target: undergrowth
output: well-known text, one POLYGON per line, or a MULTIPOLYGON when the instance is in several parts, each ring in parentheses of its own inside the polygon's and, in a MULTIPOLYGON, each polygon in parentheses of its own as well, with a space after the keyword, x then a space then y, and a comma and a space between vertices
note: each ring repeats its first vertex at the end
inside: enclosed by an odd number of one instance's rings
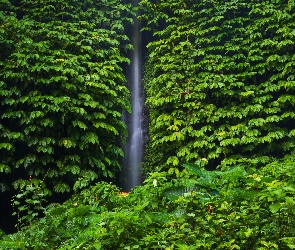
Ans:
POLYGON ((287 156, 282 160, 273 162, 254 172, 246 171, 243 165, 221 171, 208 171, 191 164, 186 164, 181 172, 177 168, 172 168, 167 172, 152 172, 143 185, 135 188, 129 194, 123 193, 115 185, 103 182, 98 183, 94 186, 79 193, 63 204, 52 204, 45 209, 45 217, 38 220, 30 221, 18 233, 0 236, 0 247, 7 249, 143 249, 289 249, 295 248, 294 209, 294 196, 295 192, 294 179, 294 156, 287 156))

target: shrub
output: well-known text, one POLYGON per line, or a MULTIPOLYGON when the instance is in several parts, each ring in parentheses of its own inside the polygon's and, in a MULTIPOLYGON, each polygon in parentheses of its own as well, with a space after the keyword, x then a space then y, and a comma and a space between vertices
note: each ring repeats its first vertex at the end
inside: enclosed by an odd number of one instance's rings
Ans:
POLYGON ((171 168, 169 172, 153 173, 147 178, 144 185, 137 187, 128 195, 122 195, 116 186, 105 183, 100 183, 74 196, 64 204, 52 204, 46 210, 46 216, 40 220, 33 223, 27 228, 16 234, 3 236, 0 241, 0 246, 8 246, 12 249, 71 249, 75 248, 88 249, 213 249, 294 249, 294 197, 295 193, 294 182, 294 156, 287 156, 282 160, 267 165, 255 173, 248 173, 240 166, 224 171, 208 171, 191 164, 186 164, 184 171, 179 172, 177 168, 171 168))

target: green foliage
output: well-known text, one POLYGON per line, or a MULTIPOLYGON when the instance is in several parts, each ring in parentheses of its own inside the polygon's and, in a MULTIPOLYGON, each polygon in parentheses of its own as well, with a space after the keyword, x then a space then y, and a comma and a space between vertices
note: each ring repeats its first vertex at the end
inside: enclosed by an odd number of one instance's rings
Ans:
POLYGON ((120 118, 122 110, 129 110, 129 92, 126 86, 122 66, 130 61, 123 54, 124 50, 131 47, 124 29, 131 25, 133 12, 130 4, 124 4, 117 0, 103 1, 40 1, 24 0, 20 1, 0 1, 0 116, 0 170, 1 176, 0 181, 1 189, 7 190, 13 185, 18 187, 30 177, 41 180, 46 174, 44 184, 52 192, 62 193, 80 189, 90 185, 95 180, 106 178, 113 178, 115 173, 120 169, 119 159, 123 154, 121 147, 125 126, 120 118))
POLYGON ((210 168, 240 165, 258 167, 263 165, 294 151, 294 81, 295 77, 294 64, 295 21, 294 16, 295 4, 291 1, 246 1, 242 0, 222 1, 180 1, 168 0, 164 1, 142 0, 141 4, 144 29, 149 29, 156 39, 148 44, 149 54, 146 70, 145 87, 150 113, 150 140, 145 164, 148 171, 153 171, 155 167, 168 169, 189 162, 210 168))
POLYGON ((42 181, 35 179, 30 178, 29 182, 25 180, 18 183, 18 187, 14 187, 19 190, 17 195, 12 197, 12 206, 16 210, 12 215, 17 215, 18 221, 16 226, 18 230, 26 226, 36 219, 43 215, 45 208, 43 204, 46 203, 46 196, 51 195, 51 191, 46 188, 44 182, 44 178, 42 181))
POLYGON ((29 229, 25 229, 13 235, 5 235, 0 238, 0 246, 9 246, 10 249, 168 249, 294 249, 294 230, 295 216, 294 211, 295 199, 294 173, 295 165, 294 156, 286 156, 285 158, 267 165, 254 173, 246 173, 242 167, 238 166, 223 172, 217 171, 211 172, 187 163, 184 170, 180 172, 177 168, 172 168, 167 172, 155 172, 149 175, 144 185, 137 187, 128 195, 121 193, 116 186, 105 183, 99 183, 89 189, 84 190, 63 204, 51 204, 46 210, 46 216, 32 224, 29 229))
POLYGON ((295 248, 294 209, 295 202, 294 169, 294 131, 294 41, 295 34, 294 1, 262 1, 252 0, 208 1, 142 0, 140 6, 142 19, 146 21, 144 29, 150 30, 156 39, 148 45, 149 57, 146 67, 145 85, 150 113, 150 140, 145 164, 147 171, 158 169, 167 171, 151 172, 144 184, 127 195, 111 184, 100 182, 89 188, 90 184, 101 177, 111 177, 119 167, 119 157, 123 154, 120 146, 125 126, 120 120, 122 109, 129 110, 129 93, 125 86, 122 64, 129 61, 122 54, 122 49, 131 47, 124 32, 124 26, 131 24, 132 7, 117 0, 103 1, 41 1, 22 0, 12 5, 10 1, 2 0, 0 4, 0 100, 1 104, 0 137, 0 191, 7 191, 12 183, 20 191, 12 199, 19 217, 18 226, 21 230, 17 234, 6 235, 0 230, 0 248, 9 249, 243 249, 291 249, 295 248), (63 204, 54 203, 45 208, 44 199, 50 192, 63 193, 71 190, 80 191, 63 204), (221 171, 210 171, 205 168, 215 168, 219 164, 221 171), (44 213, 45 217, 37 220, 38 212, 44 213))

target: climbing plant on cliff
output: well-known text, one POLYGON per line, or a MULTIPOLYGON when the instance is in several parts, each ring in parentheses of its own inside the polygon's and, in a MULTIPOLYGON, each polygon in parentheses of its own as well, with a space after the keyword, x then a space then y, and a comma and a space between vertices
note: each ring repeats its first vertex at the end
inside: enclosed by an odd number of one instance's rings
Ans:
POLYGON ((242 164, 249 166, 253 164, 258 167, 295 150, 294 137, 295 65, 295 28, 294 1, 260 1, 256 0, 206 1, 168 1, 142 0, 141 4, 144 29, 150 29, 156 39, 149 44, 148 77, 145 81, 145 86, 151 119, 150 128, 150 140, 146 159, 146 168, 153 169, 157 166, 178 166, 187 161, 211 168, 219 166, 242 164))
POLYGON ((0 118, 0 179, 1 191, 14 187, 21 189, 33 183, 45 182, 49 192, 67 192, 87 186, 94 180, 110 177, 120 168, 119 159, 122 154, 121 139, 126 127, 120 120, 122 110, 129 110, 129 93, 126 87, 122 67, 128 60, 123 54, 124 49, 130 48, 125 29, 132 21, 132 12, 130 4, 122 4, 119 0, 99 1, 59 1, 55 0, 43 1, 21 0, 23 1, 1 1, 0 25, 1 29, 0 82, 0 118))

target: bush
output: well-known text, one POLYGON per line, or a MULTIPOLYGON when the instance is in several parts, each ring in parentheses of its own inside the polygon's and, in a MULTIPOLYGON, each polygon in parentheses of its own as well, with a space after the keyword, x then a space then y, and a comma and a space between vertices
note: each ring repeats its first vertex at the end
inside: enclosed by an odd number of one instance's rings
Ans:
POLYGON ((136 188, 128 195, 122 194, 116 186, 105 183, 101 183, 74 196, 64 204, 52 204, 46 210, 46 216, 40 220, 31 224, 29 228, 23 230, 16 234, 3 236, 0 242, 0 246, 8 246, 12 249, 71 249, 75 248, 88 249, 212 249, 293 249, 295 244, 294 231, 294 199, 295 195, 294 178, 294 156, 286 156, 283 160, 274 162, 266 166, 256 173, 248 173, 240 166, 224 171, 207 171, 190 164, 185 164, 185 170, 181 172, 172 168, 169 172, 153 173, 147 178, 144 185, 136 188))

